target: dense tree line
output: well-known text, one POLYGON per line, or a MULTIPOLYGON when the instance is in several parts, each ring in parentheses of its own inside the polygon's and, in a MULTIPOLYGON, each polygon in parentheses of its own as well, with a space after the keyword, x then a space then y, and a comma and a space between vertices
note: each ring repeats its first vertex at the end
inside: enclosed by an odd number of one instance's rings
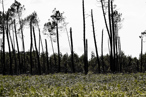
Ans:
MULTIPOLYGON (((40 61, 40 64, 41 74, 57 73, 58 71, 58 67, 59 66, 55 65, 54 55, 58 65, 59 59, 58 61, 58 56, 56 53, 53 55, 50 55, 48 58, 46 53, 41 53, 39 57, 40 61)), ((133 58, 130 56, 126 56, 123 52, 120 59, 122 59, 121 60, 119 64, 121 64, 121 72, 126 72, 124 73, 130 72, 128 73, 135 72, 139 72, 141 67, 140 66, 140 60, 142 59, 133 58)), ((30 60, 30 52, 25 52, 26 56, 25 55, 26 62, 25 60, 26 66, 25 64, 22 68, 23 73, 22 71, 21 74, 40 74, 39 69, 37 56, 37 52, 36 51, 32 51, 32 59, 30 60), (31 61, 32 60, 32 67, 30 61, 31 61)), ((69 54, 63 54, 65 55, 60 54, 60 72, 65 73, 72 73, 74 72, 72 69, 72 54, 68 55, 69 54)), ((80 56, 75 53, 74 54, 74 60, 73 60, 75 72, 78 73, 85 73, 84 66, 84 55, 80 56)), ((5 67, 5 74, 9 74, 14 73, 12 74, 17 74, 16 69, 15 60, 13 56, 12 61, 12 71, 10 71, 10 61, 9 52, 6 52, 5 55, 6 62, 5 67)), ((97 73, 99 73, 98 65, 97 63, 95 54, 92 51, 91 55, 91 59, 88 60, 88 72, 97 73)), ((102 66, 101 69, 101 73, 107 73, 111 72, 110 69, 110 54, 109 56, 108 54, 103 56, 104 71, 102 70, 102 66)), ((1 61, 0 65, 1 71, 0 73, 2 73, 2 53, 0 53, 0 57, 1 61)), ((143 71, 145 71, 146 69, 145 67, 146 63, 145 61, 143 61, 143 71)), ((19 60, 18 57, 18 53, 16 53, 16 61, 18 64, 19 60)), ((120 72, 120 65, 115 66, 117 67, 118 72, 120 72)), ((24 55, 23 54, 23 52, 20 52, 20 56, 24 55)), ((146 54, 144 54, 143 57, 144 59, 146 58, 146 54)), ((101 58, 103 57, 99 57, 99 60, 103 59, 101 58)), ((13 54, 13 52, 10 53, 13 54)))

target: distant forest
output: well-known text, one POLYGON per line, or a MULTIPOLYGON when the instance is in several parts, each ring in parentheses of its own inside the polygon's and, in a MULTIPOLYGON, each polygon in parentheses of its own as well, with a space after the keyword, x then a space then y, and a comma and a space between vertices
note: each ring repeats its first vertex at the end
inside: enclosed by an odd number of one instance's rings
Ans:
MULTIPOLYGON (((63 13, 56 9, 54 9, 52 14, 49 19, 49 21, 44 24, 44 28, 42 32, 41 31, 39 26, 39 22, 37 12, 34 12, 28 16, 22 19, 22 14, 24 10, 26 10, 24 5, 19 2, 15 0, 13 4, 9 7, 7 11, 4 10, 4 4, 2 0, 1 5, 3 9, 0 13, 0 35, 2 36, 1 40, 0 59, 0 74, 7 75, 32 74, 31 75, 39 74, 38 75, 44 74, 55 73, 82 73, 86 74, 91 73, 131 73, 142 72, 146 71, 146 54, 142 54, 142 50, 139 59, 130 56, 126 56, 121 49, 120 37, 118 34, 119 29, 121 29, 122 21, 123 21, 122 14, 117 11, 114 4, 113 5, 114 0, 97 0, 101 5, 104 21, 109 42, 108 46, 109 48, 109 54, 103 56, 103 29, 101 33, 102 33, 101 50, 99 50, 97 45, 95 33, 94 18, 93 11, 91 8, 91 20, 93 32, 93 36, 95 47, 95 53, 93 52, 89 55, 88 54, 88 40, 86 37, 86 28, 85 9, 86 5, 84 5, 84 0, 82 0, 82 4, 83 26, 83 45, 84 45, 83 49, 84 53, 80 56, 76 53, 75 53, 73 44, 74 38, 72 35, 72 28, 69 29, 69 34, 67 31, 68 40, 70 47, 70 53, 62 54, 60 50, 60 46, 59 41, 59 29, 66 26, 65 17, 64 19, 63 13), (30 44, 26 44, 31 46, 30 47, 29 51, 26 51, 24 37, 24 29, 26 25, 29 30, 30 36, 30 44), (51 42, 51 46, 48 46, 48 41, 42 39, 41 34, 49 36, 51 42), (57 54, 54 50, 54 43, 53 39, 54 35, 56 37, 57 47, 57 54), (53 54, 49 56, 48 47, 51 47, 53 54), (6 42, 8 45, 8 51, 6 51, 6 42), (36 34, 39 38, 38 43, 36 39, 36 34), (101 55, 99 55, 98 51, 101 51, 101 55), (91 60, 87 58, 91 55, 91 60), (18 46, 22 43, 22 47, 18 46)), ((141 38, 142 38, 144 33, 142 33, 141 38)))

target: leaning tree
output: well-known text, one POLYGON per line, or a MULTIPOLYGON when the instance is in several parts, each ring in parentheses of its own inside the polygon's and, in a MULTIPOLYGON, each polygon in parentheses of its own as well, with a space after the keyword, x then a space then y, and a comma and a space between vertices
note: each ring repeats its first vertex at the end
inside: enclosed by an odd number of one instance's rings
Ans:
POLYGON ((63 12, 62 14, 59 10, 54 9, 56 10, 53 10, 53 15, 51 15, 52 20, 52 24, 55 28, 56 30, 57 40, 58 54, 58 72, 62 71, 60 69, 60 61, 61 63, 60 56, 60 52, 59 39, 59 29, 58 31, 59 27, 59 23, 60 23, 64 20, 63 16, 63 12))
POLYGON ((23 67, 24 69, 25 63, 25 44, 24 40, 23 27, 24 26, 22 20, 22 14, 25 9, 24 5, 23 5, 19 2, 15 0, 15 1, 10 7, 11 12, 12 12, 15 17, 15 21, 17 22, 18 20, 19 28, 18 30, 21 34, 22 42, 23 56, 21 56, 22 60, 22 64, 21 62, 22 66, 22 71, 20 72, 24 72, 23 67))
POLYGON ((36 12, 33 12, 33 13, 26 17, 23 21, 24 25, 27 25, 28 24, 30 28, 30 58, 31 64, 30 62, 31 68, 30 70, 32 75, 32 67, 33 61, 32 60, 32 56, 33 42, 33 34, 34 36, 34 41, 37 55, 38 65, 38 73, 41 74, 41 68, 40 63, 39 56, 36 43, 36 39, 34 33, 35 35, 34 30, 35 32, 34 27, 38 27, 38 25, 39 21, 38 16, 36 12))
POLYGON ((117 71, 118 66, 116 66, 118 63, 117 59, 118 60, 117 56, 118 50, 120 53, 120 44, 117 44, 121 42, 117 42, 121 40, 120 39, 118 35, 118 30, 120 29, 121 25, 120 23, 122 22, 122 17, 121 19, 122 14, 121 13, 117 13, 119 12, 115 9, 115 5, 113 5, 113 1, 115 0, 100 0, 99 2, 101 3, 102 11, 104 19, 105 24, 109 39, 110 47, 109 52, 110 50, 110 70, 113 72, 117 71), (107 13, 107 17, 106 19, 106 15, 107 13))
POLYGON ((97 46, 95 33, 94 22, 93 14, 93 10, 91 10, 91 19, 92 23, 93 35, 95 47, 96 54, 98 65, 98 73, 100 73, 100 64, 98 52, 97 46))

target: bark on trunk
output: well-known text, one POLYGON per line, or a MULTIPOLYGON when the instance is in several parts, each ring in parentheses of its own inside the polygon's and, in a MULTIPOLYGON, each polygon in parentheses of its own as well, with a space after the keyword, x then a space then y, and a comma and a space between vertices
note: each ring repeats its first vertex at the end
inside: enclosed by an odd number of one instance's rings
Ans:
POLYGON ((15 66, 14 73, 17 74, 17 63, 15 50, 12 38, 10 32, 9 30, 8 34, 9 32, 9 36, 11 44, 13 55, 14 57, 13 56, 12 61, 13 59, 14 58, 15 64, 15 66))
POLYGON ((58 72, 60 72, 60 52, 59 39, 58 26, 58 21, 57 24, 56 28, 57 36, 57 41, 58 53, 58 72))
POLYGON ((47 40, 45 38, 46 50, 46 56, 47 68, 47 73, 49 73, 49 67, 48 54, 48 49, 47 40))
POLYGON ((74 58, 74 56, 73 45, 72 32, 72 28, 70 28, 70 34, 71 46, 71 58, 72 68, 72 72, 75 73, 74 58))
POLYGON ((55 55, 53 43, 51 35, 50 36, 51 44, 53 53, 55 64, 56 67, 57 63, 55 55))
POLYGON ((85 11, 84 4, 84 0, 82 0, 82 4, 83 18, 83 38, 84 52, 84 66, 85 74, 87 74, 87 68, 86 70, 87 65, 86 54, 86 38, 85 25, 85 11))
POLYGON ((34 41, 36 51, 38 64, 38 71, 39 75, 41 75, 41 71, 40 60, 38 51, 37 46, 36 39, 35 30, 33 26, 33 29, 34 41))
POLYGON ((8 45, 9 51, 10 64, 10 75, 13 75, 12 66, 12 61, 11 50, 9 37, 8 30, 9 30, 8 25, 8 15, 7 17, 7 26, 6 33, 8 45))
POLYGON ((7 73, 5 72, 6 70, 5 64, 6 66, 5 57, 5 29, 4 24, 5 26, 4 21, 4 17, 5 19, 4 14, 4 5, 3 0, 2 0, 2 4, 3 12, 3 75, 5 75, 7 73))
POLYGON ((102 29, 102 34, 101 47, 101 54, 102 66, 103 72, 106 72, 104 70, 104 66, 103 53, 103 31, 102 29))
POLYGON ((32 25, 30 21, 30 41, 31 39, 30 43, 31 41, 30 46, 30 72, 32 75, 32 67, 33 63, 32 56, 32 49, 33 45, 32 32, 32 25))
POLYGON ((95 47, 96 54, 98 66, 98 73, 100 73, 101 72, 100 67, 100 63, 99 58, 97 45, 96 40, 95 33, 94 22, 93 15, 93 11, 91 9, 91 19, 92 23, 93 35, 95 47))
POLYGON ((19 68, 19 70, 18 70, 19 72, 20 74, 22 69, 21 64, 20 56, 19 45, 17 35, 16 31, 17 33, 16 28, 16 24, 14 19, 14 24, 15 34, 16 42, 17 46, 18 54, 19 66, 18 64, 19 68))

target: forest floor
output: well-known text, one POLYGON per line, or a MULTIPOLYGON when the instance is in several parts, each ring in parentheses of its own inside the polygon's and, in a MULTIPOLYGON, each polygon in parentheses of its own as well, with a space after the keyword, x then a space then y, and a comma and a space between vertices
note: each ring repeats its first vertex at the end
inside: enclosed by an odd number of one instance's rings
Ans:
POLYGON ((72 74, 68 74, 58 73, 59 74, 39 75, 32 75, 34 76, 28 75, 14 76, 4 75, 6 76, 0 75, 0 97, 3 96, 11 96, 16 97, 14 96, 21 97, 40 97, 44 96, 51 97, 134 97, 146 97, 146 73, 141 73, 121 74, 123 73, 115 74, 90 74, 86 75, 79 73, 72 74))

